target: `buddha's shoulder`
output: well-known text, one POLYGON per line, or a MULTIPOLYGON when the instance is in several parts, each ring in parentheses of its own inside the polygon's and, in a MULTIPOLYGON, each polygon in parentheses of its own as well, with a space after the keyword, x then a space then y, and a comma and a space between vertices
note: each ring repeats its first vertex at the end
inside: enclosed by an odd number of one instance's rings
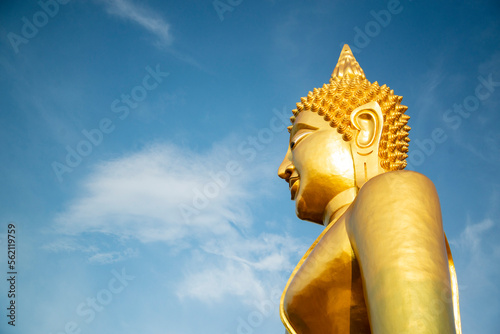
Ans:
POLYGON ((427 231, 442 228, 439 199, 434 185, 430 179, 419 173, 411 171, 394 171, 379 175, 371 179, 362 186, 346 218, 346 229, 352 244, 356 244, 356 239, 367 233, 377 235, 379 239, 395 237, 399 234, 417 230, 423 233, 427 231), (383 235, 376 231, 384 231, 383 235))
POLYGON ((398 170, 400 171, 392 171, 381 174, 371 179, 360 189, 359 194, 361 196, 366 196, 373 195, 375 191, 380 191, 387 192, 387 195, 397 196, 399 195, 404 196, 405 194, 397 193, 403 191, 414 191, 435 192, 435 187, 432 181, 424 175, 420 173, 412 171, 398 170))
POLYGON ((431 202, 438 202, 438 194, 432 181, 424 175, 417 172, 401 170, 383 173, 371 179, 362 186, 355 201, 354 209, 360 209, 364 210, 368 207, 384 207, 387 209, 394 207, 403 205, 407 206, 424 205, 431 202))
POLYGON ((395 171, 382 174, 371 179, 362 186, 346 217, 346 229, 351 243, 355 249, 360 242, 364 242, 370 238, 374 238, 382 243, 397 240, 404 236, 405 240, 423 240, 429 235, 437 235, 442 234, 442 220, 439 199, 434 185, 430 179, 420 173, 409 171, 395 171))

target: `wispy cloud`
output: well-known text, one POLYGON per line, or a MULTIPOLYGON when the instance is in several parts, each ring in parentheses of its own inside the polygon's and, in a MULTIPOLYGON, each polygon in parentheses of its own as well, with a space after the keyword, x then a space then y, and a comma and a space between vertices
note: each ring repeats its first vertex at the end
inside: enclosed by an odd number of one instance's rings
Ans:
POLYGON ((488 332, 488 328, 497 328, 498 326, 494 319, 498 319, 499 314, 499 301, 500 292, 498 288, 500 271, 497 264, 500 260, 500 248, 493 236, 497 235, 498 225, 493 219, 485 219, 477 223, 473 223, 469 221, 459 237, 454 240, 450 240, 456 266, 460 293, 460 304, 464 332, 488 332), (476 308, 479 304, 488 306, 485 308, 476 308))
POLYGON ((481 222, 474 224, 468 224, 462 232, 459 239, 454 241, 453 244, 457 246, 461 250, 469 252, 471 255, 476 256, 481 253, 482 235, 487 231, 491 229, 495 225, 491 219, 486 219, 481 222))
POLYGON ((254 300, 264 299, 267 293, 262 281, 257 278, 255 271, 246 265, 227 263, 221 268, 210 268, 200 271, 195 271, 186 275, 186 280, 181 283, 177 290, 180 298, 188 297, 197 299, 203 302, 208 303, 218 302, 225 296, 235 296, 243 298, 242 302, 250 303, 254 300))
MULTIPOLYGON (((182 281, 171 286, 180 299, 214 302, 230 296, 238 296, 241 301, 249 303, 264 298, 283 283, 283 277, 289 273, 306 248, 305 244, 299 240, 286 235, 268 234, 253 235, 252 214, 249 206, 253 198, 265 196, 268 189, 263 184, 268 181, 265 175, 274 177, 275 167, 263 161, 231 177, 226 172, 229 160, 244 167, 246 160, 235 152, 234 146, 218 143, 205 153, 198 153, 169 144, 157 144, 115 160, 101 163, 83 183, 81 195, 68 203, 66 209, 55 217, 54 229, 66 242, 51 244, 48 248, 54 251, 79 250, 73 241, 80 237, 86 244, 91 234, 119 240, 122 246, 132 239, 144 244, 160 242, 169 246, 184 257, 182 263, 173 263, 176 271, 184 273, 182 281), (194 208, 196 212, 186 220, 181 211, 181 206, 194 208)), ((137 251, 111 249, 101 250, 99 244, 95 244, 94 252, 89 253, 88 261, 97 264, 108 264, 133 256, 137 251)))
POLYGON ((93 255, 89 258, 89 263, 102 264, 108 264, 122 261, 126 259, 133 258, 138 256, 138 251, 131 248, 127 248, 126 250, 122 251, 116 251, 97 253, 93 255))
POLYGON ((197 258, 194 256, 190 268, 202 268, 202 270, 190 271, 186 272, 186 280, 180 283, 177 289, 177 294, 181 299, 188 298, 197 299, 206 303, 211 303, 228 296, 239 296, 244 303, 251 304, 257 300, 263 300, 269 297, 271 290, 282 289, 283 274, 291 272, 300 257, 306 248, 304 243, 295 238, 273 234, 263 234, 257 237, 243 238, 237 235, 221 240, 211 240, 205 243, 201 247, 206 254, 197 258))
POLYGON ((96 253, 98 250, 95 246, 91 245, 83 245, 78 242, 75 238, 69 237, 60 237, 56 240, 43 245, 42 249, 47 251, 56 253, 60 252, 70 253, 73 252, 96 253))
POLYGON ((293 269, 293 265, 290 261, 290 253, 298 253, 302 246, 297 240, 285 235, 284 236, 272 234, 263 234, 256 238, 231 238, 230 242, 217 240, 211 240, 203 245, 202 249, 207 253, 217 255, 233 261, 241 263, 260 271, 276 271, 289 270, 293 269))
POLYGON ((159 45, 168 46, 172 43, 173 39, 170 29, 170 25, 157 13, 143 5, 139 5, 129 0, 102 0, 106 5, 106 11, 110 14, 132 22, 147 30, 158 38, 159 45))
POLYGON ((190 55, 171 46, 174 39, 170 24, 156 12, 152 9, 147 7, 143 4, 137 4, 130 0, 97 0, 105 4, 106 12, 109 14, 131 22, 138 25, 156 37, 157 39, 154 44, 157 47, 169 53, 176 58, 209 74, 213 74, 213 72, 200 63, 197 59, 190 55))
POLYGON ((170 145, 153 145, 141 151, 113 161, 102 163, 84 183, 84 195, 70 203, 66 211, 56 217, 56 227, 60 232, 71 235, 86 232, 96 232, 115 235, 126 238, 133 237, 143 242, 164 241, 173 244, 191 236, 206 235, 206 231, 216 235, 227 233, 233 229, 230 222, 235 222, 245 229, 249 224, 248 206, 245 202, 251 194, 243 189, 249 174, 243 173, 231 178, 224 187, 219 187, 214 179, 217 174, 225 170, 225 165, 229 158, 224 158, 225 153, 212 151, 205 154, 199 154, 170 145), (217 195, 203 194, 205 187, 209 184, 215 187, 209 191, 217 191, 217 195), (190 213, 188 221, 182 213, 182 208, 190 213))

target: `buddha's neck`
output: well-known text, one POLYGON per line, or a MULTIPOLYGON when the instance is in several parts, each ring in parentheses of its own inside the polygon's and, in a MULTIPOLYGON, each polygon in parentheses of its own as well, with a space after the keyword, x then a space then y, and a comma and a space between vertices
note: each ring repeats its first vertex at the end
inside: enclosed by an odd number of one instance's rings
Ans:
POLYGON ((358 187, 352 187, 342 192, 337 195, 327 204, 324 216, 323 221, 324 226, 328 226, 328 225, 336 222, 354 200, 356 196, 358 191, 358 187))

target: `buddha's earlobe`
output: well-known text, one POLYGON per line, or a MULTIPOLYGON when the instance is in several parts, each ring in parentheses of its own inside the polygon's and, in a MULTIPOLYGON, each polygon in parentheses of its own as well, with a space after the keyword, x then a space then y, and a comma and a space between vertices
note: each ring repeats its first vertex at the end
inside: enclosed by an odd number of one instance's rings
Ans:
POLYGON ((380 140, 383 128, 383 117, 381 109, 377 102, 373 101, 354 109, 349 117, 354 128, 354 137, 351 141, 351 150, 354 162, 355 178, 356 184, 358 188, 371 178, 384 172, 379 163, 379 156, 378 158, 380 140))

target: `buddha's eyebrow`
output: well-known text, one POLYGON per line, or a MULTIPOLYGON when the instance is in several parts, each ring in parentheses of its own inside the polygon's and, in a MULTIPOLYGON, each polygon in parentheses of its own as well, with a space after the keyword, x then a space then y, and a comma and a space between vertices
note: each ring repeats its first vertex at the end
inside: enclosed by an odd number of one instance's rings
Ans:
POLYGON ((318 128, 310 125, 306 123, 297 123, 293 128, 291 132, 290 138, 294 138, 293 137, 296 133, 297 132, 302 129, 314 130, 318 130, 318 128))

